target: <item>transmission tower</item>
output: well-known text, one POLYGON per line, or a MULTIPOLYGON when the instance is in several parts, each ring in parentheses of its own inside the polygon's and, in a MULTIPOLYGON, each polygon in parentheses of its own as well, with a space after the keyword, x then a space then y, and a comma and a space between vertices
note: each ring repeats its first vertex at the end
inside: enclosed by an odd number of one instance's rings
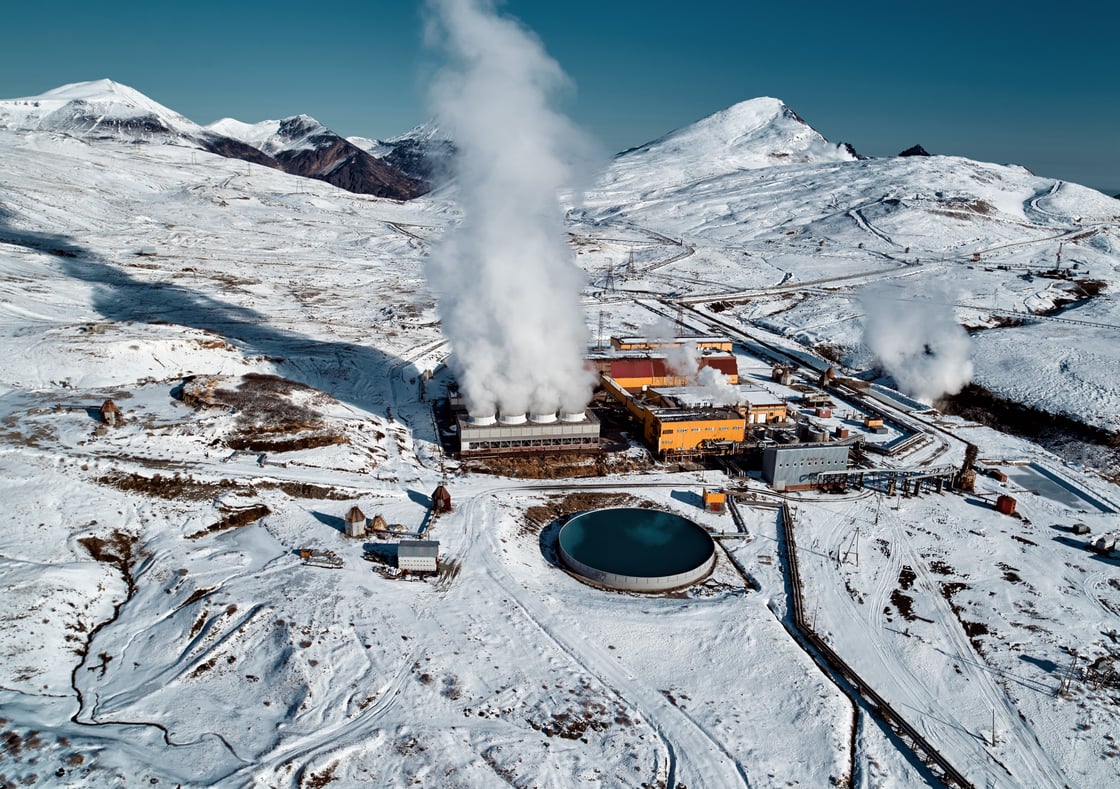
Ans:
POLYGON ((609 263, 608 266, 604 286, 604 290, 609 293, 616 293, 616 286, 613 267, 613 263, 609 263))
POLYGON ((859 568, 859 535, 860 531, 858 525, 854 531, 846 549, 842 557, 841 562, 845 564, 849 563, 849 558, 854 552, 854 560, 853 564, 859 568))

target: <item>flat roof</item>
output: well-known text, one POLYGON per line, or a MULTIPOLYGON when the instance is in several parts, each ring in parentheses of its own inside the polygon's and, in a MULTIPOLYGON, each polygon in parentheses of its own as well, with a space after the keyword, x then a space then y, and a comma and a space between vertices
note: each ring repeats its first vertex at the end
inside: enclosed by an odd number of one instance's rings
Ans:
MULTIPOLYGON (((666 386, 664 387, 650 387, 659 395, 671 398, 686 407, 694 407, 701 406, 706 403, 718 407, 716 404, 711 403, 712 398, 706 389, 701 387, 683 386, 666 386)), ((738 403, 756 406, 785 405, 781 398, 764 389, 745 385, 734 385, 729 384, 728 388, 737 391, 738 403)), ((719 405, 733 405, 720 403, 719 405)))
POLYGON ((617 342, 628 344, 639 344, 643 343, 654 344, 663 344, 689 342, 710 342, 733 343, 732 339, 726 336, 706 335, 693 335, 689 336, 677 336, 669 338, 654 338, 642 336, 614 337, 617 342))
POLYGON ((403 556, 411 558, 438 558, 438 553, 439 541, 411 540, 403 540, 398 543, 398 557, 403 556))

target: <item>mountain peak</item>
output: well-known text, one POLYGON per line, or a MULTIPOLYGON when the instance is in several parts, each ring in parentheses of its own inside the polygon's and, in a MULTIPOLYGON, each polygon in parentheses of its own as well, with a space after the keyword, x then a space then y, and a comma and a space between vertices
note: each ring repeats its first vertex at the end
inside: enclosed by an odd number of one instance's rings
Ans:
POLYGON ((859 157, 848 146, 832 144, 782 101, 772 97, 761 97, 740 102, 714 113, 651 142, 618 155, 604 185, 626 188, 631 184, 650 183, 666 186, 704 179, 736 171, 806 163, 853 161, 859 157))
POLYGON ((53 131, 81 137, 122 139, 131 141, 152 139, 163 135, 172 137, 193 134, 197 129, 196 124, 131 87, 106 79, 61 85, 40 95, 0 102, 0 120, 9 126, 33 130, 53 131))

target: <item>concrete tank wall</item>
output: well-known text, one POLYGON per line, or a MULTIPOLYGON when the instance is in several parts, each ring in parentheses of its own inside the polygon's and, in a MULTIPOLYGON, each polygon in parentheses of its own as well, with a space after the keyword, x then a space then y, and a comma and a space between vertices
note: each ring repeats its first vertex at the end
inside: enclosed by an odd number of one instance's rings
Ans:
POLYGON ((669 576, 634 576, 620 575, 599 570, 576 560, 560 544, 559 551, 562 559, 567 566, 581 576, 599 585, 622 591, 651 592, 667 591, 687 586, 704 579, 713 569, 716 557, 714 551, 707 561, 693 570, 687 572, 669 576))

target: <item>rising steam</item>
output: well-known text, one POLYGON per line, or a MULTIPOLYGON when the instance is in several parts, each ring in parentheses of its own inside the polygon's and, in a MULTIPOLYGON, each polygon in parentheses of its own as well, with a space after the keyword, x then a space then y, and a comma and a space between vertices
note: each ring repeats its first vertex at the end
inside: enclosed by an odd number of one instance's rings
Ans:
POLYGON ((897 287, 880 285, 864 288, 859 295, 865 314, 863 325, 863 342, 904 393, 928 403, 945 394, 956 394, 970 381, 973 372, 968 335, 957 322, 948 295, 943 293, 925 294, 925 298, 917 298, 897 287))
POLYGON ((582 412, 590 398, 593 380, 583 361, 590 337, 579 302, 585 276, 574 264, 566 239, 558 193, 590 169, 592 147, 587 137, 551 105, 554 95, 569 84, 564 74, 534 35, 513 19, 497 15, 487 0, 428 0, 433 16, 429 37, 446 53, 449 65, 435 80, 431 93, 438 124, 457 145, 455 171, 463 218, 432 254, 428 275, 438 299, 443 328, 453 346, 453 366, 471 414, 582 412))

